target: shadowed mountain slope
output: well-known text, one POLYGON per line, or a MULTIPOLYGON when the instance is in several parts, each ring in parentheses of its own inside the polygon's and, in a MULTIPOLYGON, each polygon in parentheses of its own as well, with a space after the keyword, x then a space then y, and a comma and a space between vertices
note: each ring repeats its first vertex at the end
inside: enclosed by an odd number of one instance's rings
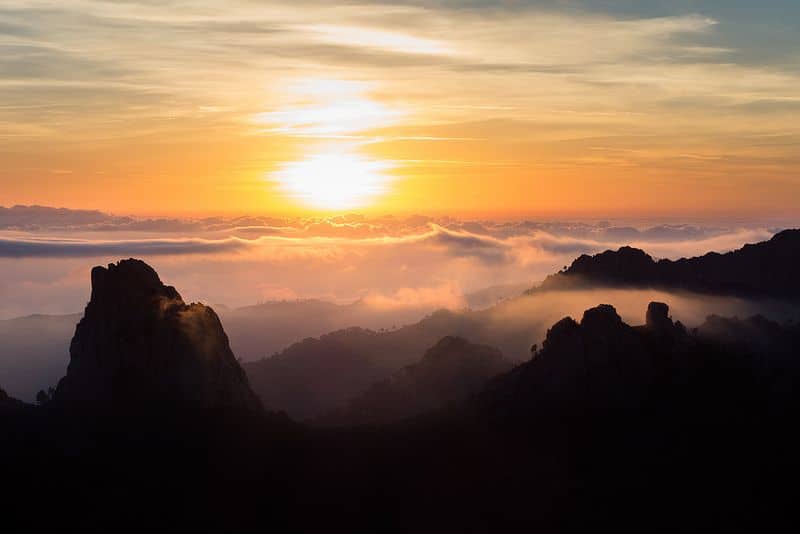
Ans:
POLYGON ((377 332, 360 328, 349 328, 297 343, 274 355, 256 362, 245 362, 244 366, 253 388, 268 408, 286 411, 291 417, 302 420, 319 417, 345 406, 348 401, 379 381, 385 380, 405 366, 416 363, 420 355, 446 336, 468 336, 474 342, 497 347, 512 360, 519 360, 528 356, 530 345, 535 342, 541 319, 516 313, 505 316, 502 312, 511 303, 502 303, 489 310, 457 312, 442 310, 435 312, 417 323, 391 331, 377 332))
POLYGON ((344 410, 324 418, 322 424, 349 425, 385 423, 410 417, 437 409, 451 402, 464 399, 482 389, 489 379, 510 369, 514 364, 504 358, 501 352, 493 347, 473 344, 462 338, 448 336, 426 351, 421 360, 394 373, 390 378, 376 383, 350 401, 344 410))
POLYGON ((800 278, 796 275, 798 261, 800 257, 800 230, 785 230, 776 234, 768 241, 746 245, 740 249, 723 254, 711 252, 702 256, 674 261, 665 259, 657 261, 641 250, 625 246, 616 251, 607 251, 593 256, 583 255, 578 258, 564 271, 550 276, 534 291, 582 288, 597 286, 653 287, 683 289, 697 292, 743 296, 790 298, 800 297, 800 278))

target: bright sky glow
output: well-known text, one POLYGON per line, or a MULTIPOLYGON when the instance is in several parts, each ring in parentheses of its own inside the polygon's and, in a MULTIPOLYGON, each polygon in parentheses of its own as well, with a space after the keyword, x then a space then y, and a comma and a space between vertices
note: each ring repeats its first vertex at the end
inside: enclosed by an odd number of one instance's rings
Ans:
POLYGON ((386 192, 392 177, 386 173, 392 166, 389 162, 373 160, 353 152, 321 153, 311 155, 300 161, 284 163, 276 172, 272 173, 271 178, 279 183, 282 191, 289 196, 305 205, 318 209, 342 210, 362 207, 373 198, 386 192))

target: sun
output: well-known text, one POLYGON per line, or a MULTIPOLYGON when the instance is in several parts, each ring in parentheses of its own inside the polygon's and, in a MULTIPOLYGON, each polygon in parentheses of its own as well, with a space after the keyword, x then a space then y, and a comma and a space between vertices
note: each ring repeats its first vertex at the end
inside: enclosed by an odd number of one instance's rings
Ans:
POLYGON ((285 194, 310 207, 329 210, 342 210, 362 207, 368 204, 376 197, 386 192, 392 177, 386 172, 393 166, 390 162, 371 159, 355 152, 329 152, 310 155, 303 160, 285 163, 271 175, 285 194))

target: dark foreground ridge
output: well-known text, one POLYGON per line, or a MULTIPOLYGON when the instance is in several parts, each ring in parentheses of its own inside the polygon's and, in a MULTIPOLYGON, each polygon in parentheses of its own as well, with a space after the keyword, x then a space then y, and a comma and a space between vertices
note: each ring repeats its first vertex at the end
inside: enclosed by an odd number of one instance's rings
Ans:
POLYGON ((800 294, 800 278, 796 275, 800 258, 800 230, 785 230, 776 234, 768 241, 746 245, 740 249, 723 254, 711 252, 702 256, 674 261, 664 259, 656 261, 642 250, 630 247, 623 247, 616 251, 607 251, 593 256, 583 255, 578 258, 565 271, 549 276, 536 290, 557 290, 604 286, 641 287, 654 287, 687 290, 706 293, 760 297, 797 298, 800 294))
MULTIPOLYGON (((72 363, 53 400, 37 408, 0 395, 0 470, 6 490, 3 524, 10 531, 43 531, 67 525, 79 531, 218 530, 405 532, 613 531, 769 531, 794 518, 800 462, 797 423, 800 412, 800 325, 781 325, 759 317, 744 320, 713 317, 695 331, 671 320, 667 304, 651 303, 645 326, 626 325, 611 305, 587 309, 579 322, 566 317, 551 327, 542 346, 530 360, 490 380, 479 392, 469 386, 446 408, 394 423, 331 430, 306 428, 258 409, 215 316, 207 307, 188 306, 143 263, 130 260, 93 273, 93 296, 73 341, 72 363)), ((448 337, 427 354, 419 369, 455 361, 498 362, 496 350, 448 337)), ((402 386, 403 395, 434 377, 433 386, 446 393, 449 374, 424 371, 402 386)))

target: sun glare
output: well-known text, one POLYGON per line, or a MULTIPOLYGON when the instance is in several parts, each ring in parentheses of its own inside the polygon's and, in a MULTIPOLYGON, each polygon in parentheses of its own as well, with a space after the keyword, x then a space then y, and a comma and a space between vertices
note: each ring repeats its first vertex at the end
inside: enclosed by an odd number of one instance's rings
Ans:
POLYGON ((326 210, 344 210, 366 206, 378 196, 387 192, 393 178, 388 172, 393 166, 391 162, 371 158, 361 153, 360 147, 371 142, 370 129, 385 128, 396 123, 403 114, 400 110, 385 105, 372 98, 369 93, 373 84, 361 81, 328 79, 304 79, 285 84, 293 100, 275 110, 262 113, 255 117, 256 122, 271 125, 270 134, 290 135, 295 138, 298 148, 308 156, 300 160, 283 162, 268 177, 288 197, 308 207, 326 210))
POLYGON ((353 152, 321 153, 312 155, 303 160, 284 163, 281 168, 272 174, 272 179, 277 181, 284 193, 302 203, 314 208, 338 210, 362 207, 381 194, 385 193, 392 178, 387 172, 393 166, 388 162, 371 159, 353 152))

